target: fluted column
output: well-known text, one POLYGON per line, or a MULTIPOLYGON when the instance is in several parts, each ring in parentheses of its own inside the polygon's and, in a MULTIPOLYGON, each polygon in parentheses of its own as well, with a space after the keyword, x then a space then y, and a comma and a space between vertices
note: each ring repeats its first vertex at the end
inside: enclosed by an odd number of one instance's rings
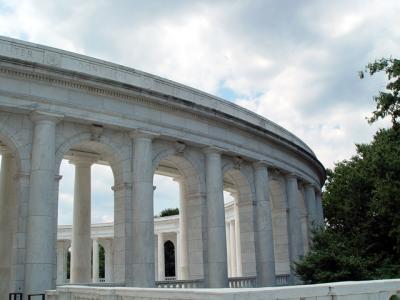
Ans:
POLYGON ((223 177, 221 163, 221 155, 217 148, 208 148, 205 150, 206 162, 206 186, 207 224, 207 235, 208 239, 207 244, 208 250, 207 254, 208 270, 207 286, 211 288, 219 288, 228 287, 227 260, 226 238, 225 225, 225 217, 223 191, 223 177))
MULTIPOLYGON (((288 208, 288 232, 290 248, 290 261, 291 265, 294 261, 297 261, 300 257, 304 255, 304 249, 302 231, 300 216, 300 206, 298 194, 298 184, 296 175, 292 174, 288 174, 286 177, 286 189, 288 208)), ((292 280, 296 281, 293 276, 292 280)))
POLYGON ((256 230, 255 228, 256 236, 256 258, 257 280, 259 286, 275 286, 275 261, 273 237, 271 205, 269 195, 269 181, 267 165, 263 162, 258 162, 254 164, 255 173, 256 209, 256 230))
POLYGON ((157 240, 158 242, 158 253, 157 251, 158 257, 158 280, 161 281, 165 280, 165 264, 164 245, 164 233, 161 232, 157 234, 158 238, 157 240))
POLYGON ((236 250, 235 248, 236 256, 236 263, 237 269, 236 276, 240 277, 243 276, 242 271, 242 266, 241 245, 240 224, 239 205, 238 201, 239 203, 238 193, 231 193, 231 194, 234 199, 234 208, 235 228, 235 236, 236 250))
POLYGON ((72 230, 71 253, 71 261, 70 274, 71 276, 70 283, 88 283, 92 281, 91 276, 91 251, 92 247, 91 232, 91 167, 98 157, 93 155, 79 152, 74 152, 70 163, 75 165, 74 199, 73 206, 73 219, 72 230))
POLYGON ((12 254, 12 223, 10 219, 11 215, 11 208, 13 204, 10 196, 11 192, 11 188, 10 183, 13 179, 12 168, 12 162, 13 158, 6 148, 0 145, 1 162, 0 179, 0 289, 1 295, 7 295, 10 287, 12 254))
POLYGON ((55 266, 54 262, 56 243, 54 231, 58 229, 55 228, 54 215, 56 202, 54 197, 55 171, 55 138, 56 124, 60 116, 44 113, 35 113, 31 116, 34 123, 33 141, 31 159, 30 189, 29 194, 26 247, 25 274, 25 294, 29 294, 42 293, 46 290, 55 288, 53 280, 53 274, 55 274, 55 266))
POLYGON ((314 227, 317 226, 316 219, 316 203, 315 190, 312 184, 307 183, 304 188, 305 201, 307 212, 307 216, 309 231, 314 227))
POLYGON ((187 213, 188 207, 187 209, 188 202, 186 198, 186 191, 183 179, 181 176, 174 179, 179 183, 179 197, 180 201, 179 212, 179 233, 180 231, 179 238, 179 265, 178 278, 181 280, 185 280, 189 279, 189 264, 188 241, 188 227, 187 220, 188 216, 187 213))
POLYGON ((92 279, 93 283, 99 282, 99 243, 97 239, 93 239, 93 244, 92 251, 92 279))
POLYGON ((153 198, 153 179, 152 156, 152 140, 154 135, 150 133, 141 131, 136 131, 132 134, 134 145, 133 154, 134 158, 133 165, 133 201, 132 205, 133 211, 132 229, 133 245, 133 263, 132 267, 133 271, 133 278, 132 282, 127 282, 128 287, 130 285, 138 287, 151 287, 155 286, 154 239, 153 198))
POLYGON ((229 244, 231 260, 231 277, 237 277, 237 270, 236 251, 235 231, 235 221, 231 220, 229 223, 230 244, 229 244))

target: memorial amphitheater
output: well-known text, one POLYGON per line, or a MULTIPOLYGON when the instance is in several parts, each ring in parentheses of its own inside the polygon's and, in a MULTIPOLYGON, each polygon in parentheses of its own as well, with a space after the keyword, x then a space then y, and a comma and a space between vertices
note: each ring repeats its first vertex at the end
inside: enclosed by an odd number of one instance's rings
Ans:
POLYGON ((286 299, 337 299, 345 299, 349 293, 371 295, 372 299, 386 299, 400 289, 397 280, 288 287, 271 287, 278 285, 291 285, 300 283, 290 266, 308 250, 312 226, 322 226, 321 187, 325 180, 325 170, 311 149, 301 140, 280 126, 240 106, 195 89, 137 70, 74 53, 0 36, 0 139, 1 149, 0 210, 0 299, 8 299, 8 293, 45 294, 49 299, 286 299), (114 224, 91 224, 91 164, 110 165, 114 178, 114 224), (179 216, 153 219, 153 179, 154 173, 172 177, 179 183, 179 216), (73 227, 58 226, 58 202, 61 162, 64 158, 75 165, 73 227), (173 274, 165 274, 165 250, 168 242, 174 253, 173 274), (105 249, 105 278, 100 280, 98 272, 99 244, 105 249), (69 285, 65 285, 67 249, 71 250, 69 285), (234 201, 224 203, 223 190, 232 193, 234 201))

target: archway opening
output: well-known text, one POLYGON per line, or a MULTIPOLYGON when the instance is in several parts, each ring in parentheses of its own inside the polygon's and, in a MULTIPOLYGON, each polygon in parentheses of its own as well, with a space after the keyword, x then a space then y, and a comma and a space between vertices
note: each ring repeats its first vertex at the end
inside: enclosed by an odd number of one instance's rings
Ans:
POLYGON ((230 168, 224 172, 224 191, 225 213, 226 232, 227 254, 227 259, 228 277, 255 276, 256 272, 255 259, 255 252, 254 237, 252 193, 251 187, 242 170, 234 168, 230 168))
POLYGON ((201 211, 202 207, 199 178, 197 171, 190 159, 184 155, 176 155, 175 151, 171 150, 172 147, 165 151, 161 151, 153 161, 153 165, 155 174, 154 179, 155 190, 154 195, 154 207, 161 207, 156 201, 163 201, 171 209, 170 213, 164 214, 155 218, 155 244, 156 280, 160 281, 178 279, 184 280, 191 279, 199 279, 203 278, 203 270, 202 219, 201 211), (171 261, 169 265, 170 270, 168 273, 165 267, 166 263, 165 244, 168 239, 174 246, 174 263, 171 261))
MULTIPOLYGON (((63 239, 69 240, 71 244, 69 277, 71 283, 104 282, 113 282, 112 269, 109 276, 100 273, 99 258, 93 259, 94 254, 98 255, 102 245, 99 248, 98 238, 115 239, 114 223, 116 208, 124 199, 116 192, 117 179, 121 177, 121 169, 119 165, 119 159, 111 147, 100 142, 88 141, 83 141, 70 147, 62 153, 58 152, 60 181, 58 191, 58 224, 62 226, 63 230, 61 234, 63 239)), ((67 282, 67 271, 59 271, 57 275, 57 283, 61 284, 67 282)), ((57 254, 57 268, 64 264, 68 258, 64 255, 57 254)), ((104 255, 112 261, 113 253, 113 247, 108 247, 104 255)))
POLYGON ((175 248, 174 244, 170 241, 168 239, 168 241, 164 243, 164 252, 165 270, 165 274, 166 278, 176 277, 175 260, 175 248))

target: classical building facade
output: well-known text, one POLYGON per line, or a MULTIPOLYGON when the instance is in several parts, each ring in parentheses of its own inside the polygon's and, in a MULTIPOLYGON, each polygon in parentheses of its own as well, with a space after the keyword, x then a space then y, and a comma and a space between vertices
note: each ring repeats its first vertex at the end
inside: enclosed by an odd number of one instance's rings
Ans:
POLYGON ((156 285, 155 256, 156 242, 154 236, 153 199, 153 175, 157 173, 175 177, 180 185, 179 250, 179 279, 201 280, 204 287, 228 287, 228 275, 256 276, 257 286, 275 285, 277 274, 290 272, 287 261, 292 263, 307 250, 309 232, 312 225, 323 223, 320 189, 325 179, 325 170, 310 148, 298 138, 280 126, 239 106, 194 89, 150 74, 96 59, 48 47, 0 37, 0 138, 2 153, 0 185, 0 293, 14 292, 39 293, 55 287, 57 279, 57 219, 59 171, 61 161, 66 158, 75 165, 74 209, 71 233, 71 282, 80 283, 92 281, 90 269, 92 243, 90 213, 90 166, 95 163, 109 164, 114 174, 114 218, 112 250, 113 281, 127 286, 152 287, 156 285), (224 189, 234 192, 238 225, 226 227, 223 193, 224 189), (227 251, 227 232, 240 250, 240 254, 227 251), (240 257, 239 268, 237 260, 228 267, 228 257, 240 257))

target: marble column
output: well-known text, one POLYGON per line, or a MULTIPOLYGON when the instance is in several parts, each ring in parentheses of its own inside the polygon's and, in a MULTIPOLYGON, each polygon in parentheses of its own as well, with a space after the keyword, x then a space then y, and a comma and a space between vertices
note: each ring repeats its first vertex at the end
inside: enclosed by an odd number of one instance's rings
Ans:
POLYGON ((232 259, 231 256, 230 237, 231 237, 230 233, 230 229, 229 222, 227 222, 226 225, 226 235, 227 253, 227 267, 228 277, 232 277, 231 260, 232 259))
POLYGON ((12 162, 13 158, 6 148, 0 145, 1 157, 0 184, 0 279, 0 289, 1 295, 7 295, 10 289, 12 254, 12 248, 13 232, 12 223, 10 219, 11 215, 11 209, 13 199, 10 198, 11 190, 10 182, 13 178, 12 169, 12 162))
POLYGON ((208 276, 206 283, 207 287, 212 288, 221 288, 228 287, 227 260, 226 238, 225 225, 225 217, 223 191, 223 178, 221 162, 221 154, 218 149, 209 147, 205 150, 206 164, 206 195, 207 217, 207 248, 208 276))
POLYGON ((241 246, 240 225, 239 204, 239 200, 238 193, 231 193, 231 194, 234 199, 234 208, 235 228, 235 235, 236 251, 235 249, 236 255, 236 260, 237 272, 236 276, 240 277, 243 276, 242 269, 242 265, 241 246))
POLYGON ((269 180, 267 164, 263 162, 258 162, 254 164, 255 174, 256 206, 255 230, 256 236, 256 258, 257 280, 259 286, 275 286, 275 260, 273 236, 272 221, 271 202, 269 196, 269 180))
POLYGON ((133 212, 132 227, 133 249, 132 258, 133 262, 132 266, 133 274, 132 282, 127 281, 127 286, 146 287, 154 287, 155 283, 155 279, 154 234, 153 197, 153 177, 152 154, 152 140, 155 136, 151 133, 140 131, 135 131, 132 135, 134 143, 133 156, 133 200, 132 204, 133 212))
POLYGON ((99 282, 99 243, 97 239, 93 239, 92 253, 92 279, 93 283, 95 283, 99 282))
POLYGON ((158 257, 158 280, 161 281, 165 280, 165 264, 164 245, 164 233, 160 232, 157 236, 159 237, 157 238, 158 244, 158 253, 157 251, 158 257))
MULTIPOLYGON (((298 197, 298 183, 296 175, 292 174, 288 174, 286 177, 286 191, 288 207, 288 231, 290 250, 290 261, 291 265, 294 261, 297 261, 300 257, 304 255, 304 250, 302 230, 300 216, 300 201, 298 197)), ((295 282, 296 280, 292 275, 292 281, 295 282)))
POLYGON ((229 243, 231 262, 231 277, 237 277, 237 269, 236 250, 235 230, 235 220, 234 222, 233 220, 229 222, 229 227, 230 227, 229 231, 230 237, 230 245, 229 243))
POLYGON ((181 280, 185 280, 189 279, 189 263, 188 240, 188 221, 187 223, 188 214, 187 216, 188 205, 186 197, 186 191, 183 178, 180 176, 175 179, 179 184, 179 194, 180 200, 179 215, 179 265, 178 278, 181 280))
POLYGON ((91 251, 92 247, 91 232, 91 166, 96 160, 98 157, 90 154, 74 152, 70 163, 75 165, 74 199, 73 206, 73 216, 71 250, 71 259, 70 274, 71 276, 70 283, 88 283, 92 281, 91 274, 91 251))
POLYGON ((111 239, 101 239, 100 242, 104 249, 105 255, 105 282, 109 283, 114 281, 114 276, 113 271, 114 273, 113 259, 114 255, 113 250, 113 240, 111 239))
POLYGON ((34 124, 33 139, 31 159, 31 166, 27 226, 25 270, 25 294, 43 293, 45 290, 54 289, 53 273, 55 273, 55 266, 54 262, 56 243, 54 231, 58 229, 54 225, 54 214, 56 202, 54 198, 55 172, 55 140, 56 124, 60 117, 55 115, 44 113, 35 113, 30 116, 34 124))
POLYGON ((57 282, 56 280, 57 285, 61 285, 65 283, 66 283, 67 273, 67 259, 68 251, 70 244, 70 242, 66 240, 60 240, 62 241, 57 241, 57 282))
POLYGON ((307 218, 309 230, 309 233, 311 233, 311 229, 317 226, 316 221, 316 203, 315 190, 312 184, 307 183, 304 187, 304 191, 305 201, 307 212, 307 218))

